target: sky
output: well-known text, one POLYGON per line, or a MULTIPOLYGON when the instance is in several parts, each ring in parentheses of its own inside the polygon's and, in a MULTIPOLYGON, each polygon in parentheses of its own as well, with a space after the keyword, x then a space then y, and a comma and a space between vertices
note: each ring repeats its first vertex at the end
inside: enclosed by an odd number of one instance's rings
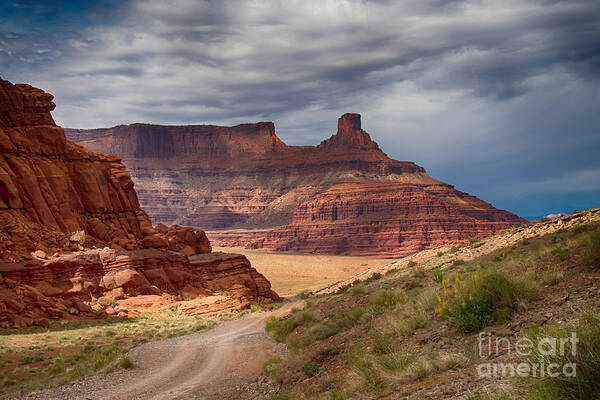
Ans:
POLYGON ((40 1, 4 0, 0 5, 0 76, 13 82, 27 82, 54 94, 57 107, 53 115, 59 126, 75 128, 107 127, 137 122, 165 124, 211 123, 224 125, 273 120, 278 136, 289 144, 314 145, 335 132, 338 117, 345 112, 361 113, 363 127, 391 158, 414 161, 425 168, 430 175, 506 210, 528 217, 600 206, 600 1, 392 0, 241 0, 237 1, 161 0, 40 1))

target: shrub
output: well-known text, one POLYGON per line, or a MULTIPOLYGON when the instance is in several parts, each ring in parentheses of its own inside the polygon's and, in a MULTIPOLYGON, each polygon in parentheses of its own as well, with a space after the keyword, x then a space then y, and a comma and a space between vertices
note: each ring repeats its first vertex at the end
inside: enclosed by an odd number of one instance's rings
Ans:
POLYGON ((421 380, 426 378, 430 373, 430 369, 427 364, 423 360, 419 360, 413 367, 413 372, 417 380, 421 380))
POLYGON ((129 357, 125 357, 121 359, 119 363, 119 366, 124 369, 130 369, 134 368, 134 365, 132 361, 129 357))
POLYGON ((349 396, 346 392, 336 389, 334 389, 329 392, 328 400, 346 400, 350 397, 349 396))
POLYGON ((417 263, 415 261, 411 260, 409 261, 407 266, 410 268, 411 268, 417 265, 417 263))
POLYGON ((373 362, 365 352, 364 348, 360 347, 355 349, 350 356, 350 362, 352 369, 364 382, 373 393, 378 394, 384 389, 385 383, 376 368, 373 362))
POLYGON ((416 358, 413 354, 400 350, 394 352, 380 356, 377 360, 381 367, 390 372, 397 372, 405 370, 416 358))
POLYGON ((336 334, 343 330, 348 329, 356 325, 360 320, 365 311, 364 309, 359 307, 343 313, 337 318, 328 321, 324 323, 319 323, 312 326, 309 332, 316 340, 323 340, 336 334))
POLYGON ((311 377, 312 377, 316 376, 319 372, 319 366, 314 362, 313 361, 309 361, 302 366, 302 370, 306 376, 311 377))
POLYGON ((464 260, 460 259, 456 259, 455 261, 454 259, 453 265, 457 266, 459 265, 463 265, 467 263, 464 260))
POLYGON ((370 277, 365 280, 365 282, 370 283, 368 282, 373 282, 373 281, 381 279, 384 276, 380 273, 378 272, 374 272, 370 277))
POLYGON ((400 290, 384 289, 380 289, 372 296, 371 303, 375 306, 379 307, 392 308, 396 307, 396 305, 405 303, 407 301, 407 297, 404 291, 400 290))
POLYGON ((373 349, 375 353, 382 354, 388 354, 393 352, 395 347, 394 345, 393 338, 388 334, 381 333, 377 332, 373 337, 373 349))
POLYGON ((359 284, 354 284, 351 289, 351 294, 355 296, 357 296, 365 293, 366 292, 366 288, 364 284, 362 283, 357 283, 359 284))
POLYGON ((266 374, 277 383, 280 384, 284 381, 285 373, 281 365, 281 363, 276 363, 268 366, 265 370, 266 374))
POLYGON ((420 265, 413 267, 413 275, 420 278, 424 277, 427 275, 427 271, 424 266, 420 265))
POLYGON ((440 257, 444 255, 446 253, 442 251, 438 251, 437 253, 437 257, 440 257))
POLYGON ((250 311, 254 313, 254 312, 258 312, 262 310, 261 306, 258 304, 252 304, 250 307, 250 311))
POLYGON ((551 254, 558 258, 559 258, 560 261, 566 261, 568 257, 568 253, 566 249, 562 248, 556 248, 551 251, 551 254))
POLYGON ((600 268, 600 232, 596 231, 590 233, 584 242, 583 261, 587 267, 596 268, 600 268))
POLYGON ((542 378, 528 377, 533 383, 529 398, 533 400, 549 399, 553 400, 566 399, 595 399, 600 391, 600 318, 598 309, 592 309, 583 314, 579 315, 579 322, 575 324, 549 326, 531 337, 534 344, 532 353, 527 360, 532 363, 538 363, 542 362, 546 365, 553 363, 563 366, 568 363, 574 363, 576 367, 576 375, 570 378, 561 373, 556 377, 546 376, 542 378), (576 345, 576 353, 572 353, 570 345, 565 346, 567 350, 562 353, 557 350, 558 354, 549 356, 547 352, 541 353, 538 347, 539 341, 544 338, 567 338, 571 337, 571 332, 575 332, 579 341, 576 345))
POLYGON ((476 243, 481 240, 480 238, 476 237, 470 237, 468 240, 470 244, 472 244, 476 243))
POLYGON ((263 367, 263 372, 268 372, 269 368, 273 365, 279 364, 282 363, 282 359, 279 357, 271 357, 264 362, 263 367))
POLYGON ((553 269, 542 272, 538 278, 538 280, 542 285, 547 286, 553 286, 559 283, 564 279, 565 275, 564 271, 557 269, 553 269))
POLYGON ((306 299, 311 296, 310 295, 307 291, 303 291, 299 293, 298 296, 301 299, 306 299))
POLYGON ((395 332, 401 335, 405 336, 409 336, 413 334, 417 329, 425 327, 427 323, 427 317, 422 314, 417 314, 401 320, 394 323, 394 328, 395 332))
POLYGON ((441 315, 449 320, 460 332, 474 332, 494 322, 504 322, 509 319, 513 312, 520 309, 538 296, 538 288, 532 283, 523 279, 510 277, 500 272, 492 272, 477 278, 473 272, 471 278, 472 284, 467 287, 467 279, 463 280, 457 275, 454 289, 456 297, 452 298, 448 297, 444 279, 444 285, 445 300, 439 298, 440 306, 435 310, 441 315), (449 299, 451 304, 447 303, 449 299))

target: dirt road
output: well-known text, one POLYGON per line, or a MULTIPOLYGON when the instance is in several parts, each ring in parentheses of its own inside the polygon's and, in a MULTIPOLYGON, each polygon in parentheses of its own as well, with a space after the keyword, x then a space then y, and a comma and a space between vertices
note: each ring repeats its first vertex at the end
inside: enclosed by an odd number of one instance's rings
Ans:
POLYGON ((241 384, 260 374, 264 362, 276 353, 273 342, 264 330, 266 318, 273 315, 282 316, 293 308, 301 305, 299 301, 287 302, 281 309, 272 312, 248 314, 241 318, 221 323, 209 331, 197 333, 175 338, 152 342, 135 347, 128 353, 135 366, 135 370, 119 371, 108 374, 99 374, 71 385, 29 394, 24 398, 31 399, 133 400, 138 399, 150 400, 183 399, 232 399, 257 398, 257 393, 244 393, 240 390, 241 384))

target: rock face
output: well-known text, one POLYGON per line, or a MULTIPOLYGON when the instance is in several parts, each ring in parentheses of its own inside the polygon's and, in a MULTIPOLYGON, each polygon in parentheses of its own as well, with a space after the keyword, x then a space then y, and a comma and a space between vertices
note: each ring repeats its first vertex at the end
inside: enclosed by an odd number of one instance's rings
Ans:
POLYGON ((149 249, 134 251, 120 251, 107 248, 88 250, 50 257, 46 260, 36 259, 18 263, 0 261, 0 327, 15 327, 47 323, 46 319, 67 319, 73 314, 90 317, 99 316, 91 310, 111 306, 118 301, 120 311, 128 312, 160 305, 167 309, 184 300, 194 301, 192 308, 188 302, 182 303, 187 315, 212 315, 220 312, 245 309, 253 302, 279 298, 272 290, 267 279, 255 270, 244 256, 235 254, 206 254, 189 259, 185 254, 149 249), (227 291, 228 295, 216 304, 210 300, 216 291, 227 291), (73 307, 77 312, 69 312, 73 307))
POLYGON ((53 96, 28 85, 15 85, 0 79, 0 327, 22 326, 47 323, 46 318, 65 318, 75 315, 99 315, 91 312, 92 307, 105 307, 115 300, 144 296, 158 296, 167 304, 187 298, 196 300, 198 307, 187 311, 208 314, 216 311, 201 301, 215 292, 227 290, 228 294, 218 301, 218 311, 238 309, 248 306, 251 301, 259 302, 279 298, 271 291, 269 282, 253 268, 244 256, 211 254, 211 246, 204 232, 189 227, 160 225, 155 228, 146 214, 140 207, 133 182, 118 157, 92 152, 66 139, 64 131, 53 122, 50 112, 54 107, 53 96))
POLYGON ((317 146, 287 146, 275 135, 273 123, 246 124, 228 128, 213 126, 162 126, 137 124, 97 130, 66 130, 71 139, 92 149, 118 155, 128 167, 139 190, 141 203, 155 222, 182 223, 212 229, 208 234, 215 245, 338 254, 402 256, 424 249, 461 242, 472 236, 488 236, 524 220, 514 214, 496 209, 489 204, 428 176, 423 168, 411 162, 391 160, 361 127, 360 114, 345 114, 338 119, 338 132, 317 146))

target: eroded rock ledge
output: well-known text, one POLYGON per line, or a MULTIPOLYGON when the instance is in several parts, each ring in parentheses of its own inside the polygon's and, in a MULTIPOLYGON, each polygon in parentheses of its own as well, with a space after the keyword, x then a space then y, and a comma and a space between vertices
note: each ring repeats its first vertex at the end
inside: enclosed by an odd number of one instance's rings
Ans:
POLYGON ((213 254, 210 243, 203 231, 177 225, 153 227, 146 213, 141 209, 132 179, 118 157, 92 152, 67 140, 63 130, 54 123, 50 111, 54 109, 53 96, 29 85, 14 85, 0 78, 0 327, 47 325, 49 319, 75 318, 80 316, 101 317, 111 314, 130 315, 140 309, 161 309, 181 304, 182 313, 207 315, 246 308, 253 302, 268 302, 278 298, 267 279, 255 270, 244 256, 231 254, 213 254))

